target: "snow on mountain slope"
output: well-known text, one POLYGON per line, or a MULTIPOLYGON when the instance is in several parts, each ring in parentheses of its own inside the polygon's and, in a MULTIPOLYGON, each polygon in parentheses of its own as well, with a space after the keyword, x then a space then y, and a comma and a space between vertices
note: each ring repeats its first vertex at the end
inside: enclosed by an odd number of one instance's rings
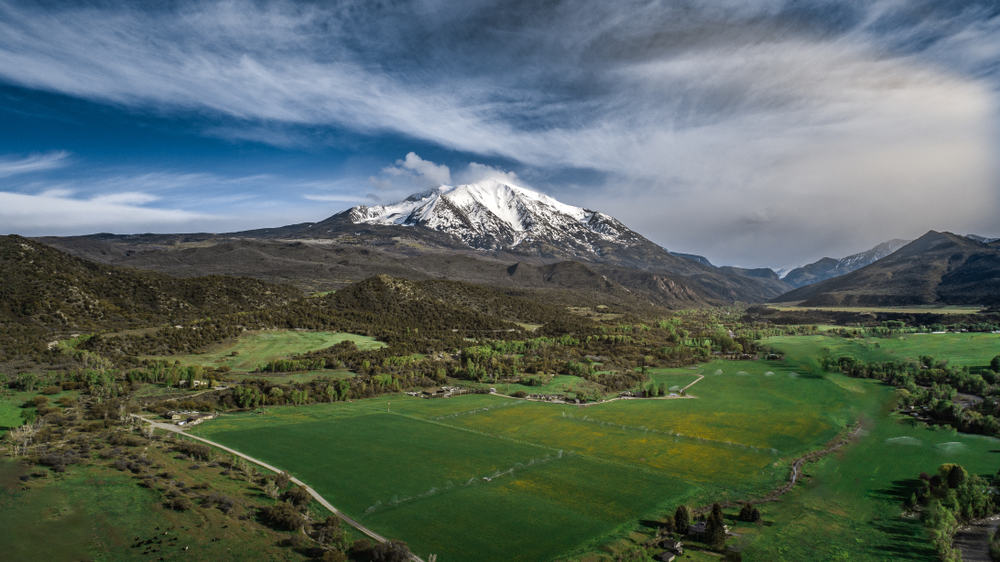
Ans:
POLYGON ((523 245, 549 244, 573 249, 579 252, 600 254, 603 243, 629 245, 645 240, 617 220, 605 214, 562 203, 551 197, 510 183, 494 180, 486 180, 478 183, 455 186, 444 186, 411 196, 400 202, 386 205, 354 207, 348 211, 349 220, 356 224, 420 226, 454 235, 473 248, 493 250, 513 249, 523 245))
POLYGON ((869 250, 848 256, 838 260, 826 257, 807 265, 792 270, 782 277, 784 281, 795 287, 800 287, 849 273, 869 265, 895 252, 911 241, 901 239, 893 239, 881 243, 869 250))
POLYGON ((839 260, 837 269, 841 274, 850 272, 866 266, 895 252, 910 242, 910 240, 897 239, 893 239, 881 243, 869 250, 848 256, 839 260))

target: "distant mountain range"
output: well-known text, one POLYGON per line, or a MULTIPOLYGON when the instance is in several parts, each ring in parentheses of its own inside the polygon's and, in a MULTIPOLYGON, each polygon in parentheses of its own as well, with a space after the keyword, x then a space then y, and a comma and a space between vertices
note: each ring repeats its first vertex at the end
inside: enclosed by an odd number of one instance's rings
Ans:
POLYGON ((98 235, 40 239, 65 251, 94 260, 189 276, 213 273, 254 277, 269 281, 292 283, 307 289, 333 289, 379 273, 415 279, 445 278, 503 287, 582 291, 615 302, 643 300, 665 306, 689 306, 735 302, 757 302, 779 295, 791 288, 775 276, 738 268, 718 268, 705 261, 674 255, 604 213, 565 204, 547 196, 506 182, 488 181, 459 186, 442 186, 389 205, 353 207, 323 221, 226 234, 198 234, 98 235))
POLYGON ((796 288, 808 285, 855 271, 889 255, 910 242, 909 240, 893 239, 882 243, 868 250, 839 259, 825 257, 813 263, 793 269, 783 276, 782 280, 796 288))
POLYGON ((887 256, 852 272, 793 290, 772 300, 779 302, 796 302, 809 306, 874 306, 950 304, 1000 305, 1000 241, 985 243, 969 237, 943 232, 930 231, 924 235, 887 256))
POLYGON ((669 252, 605 213, 562 203, 548 196, 507 182, 489 180, 468 185, 442 186, 387 205, 351 207, 322 221, 225 234, 190 234, 96 235, 38 239, 72 254, 103 263, 148 269, 184 277, 224 274, 292 284, 306 290, 336 289, 380 273, 413 280, 447 279, 503 288, 545 291, 555 300, 640 306, 647 304, 675 307, 740 302, 803 302, 809 304, 866 304, 995 303, 999 276, 996 241, 974 236, 965 237, 931 231, 916 241, 890 240, 871 249, 842 259, 826 258, 790 271, 783 279, 768 268, 717 267, 700 255, 669 252))

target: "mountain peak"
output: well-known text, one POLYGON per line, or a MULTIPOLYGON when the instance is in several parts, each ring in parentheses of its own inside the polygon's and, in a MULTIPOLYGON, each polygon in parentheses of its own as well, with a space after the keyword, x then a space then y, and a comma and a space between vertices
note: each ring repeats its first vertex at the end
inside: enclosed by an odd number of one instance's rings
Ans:
POLYGON ((800 287, 849 273, 866 266, 894 253, 907 245, 910 241, 899 239, 892 239, 881 243, 868 250, 839 259, 825 257, 813 263, 793 269, 787 273, 782 279, 795 287, 800 287))
POLYGON ((549 196, 503 180, 490 179, 456 186, 445 185, 423 192, 414 194, 399 202, 383 205, 354 207, 344 213, 353 224, 422 227, 454 235, 473 248, 487 250, 508 250, 537 244, 573 248, 575 253, 600 254, 601 243, 635 244, 644 239, 608 215, 563 203, 549 196))

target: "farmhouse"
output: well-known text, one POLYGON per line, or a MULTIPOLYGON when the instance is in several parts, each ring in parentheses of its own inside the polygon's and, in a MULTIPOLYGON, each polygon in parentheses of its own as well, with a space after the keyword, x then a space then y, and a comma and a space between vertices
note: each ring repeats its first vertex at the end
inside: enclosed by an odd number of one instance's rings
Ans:
POLYGON ((682 555, 684 551, 682 542, 671 538, 668 538, 661 541, 658 546, 666 550, 674 553, 678 555, 682 555))
POLYGON ((448 398, 454 395, 463 393, 459 387, 449 386, 443 386, 439 389, 433 391, 425 390, 421 393, 424 398, 448 398))
POLYGON ((165 416, 179 426, 191 426, 199 424, 204 421, 214 419, 217 415, 213 413, 203 413, 196 411, 172 411, 166 413, 165 416))
MULTIPOLYGON (((706 534, 707 526, 707 520, 702 520, 696 522, 688 527, 688 535, 695 536, 695 537, 702 536, 706 534)), ((723 529, 727 535, 730 534, 729 527, 728 525, 723 525, 723 529)))

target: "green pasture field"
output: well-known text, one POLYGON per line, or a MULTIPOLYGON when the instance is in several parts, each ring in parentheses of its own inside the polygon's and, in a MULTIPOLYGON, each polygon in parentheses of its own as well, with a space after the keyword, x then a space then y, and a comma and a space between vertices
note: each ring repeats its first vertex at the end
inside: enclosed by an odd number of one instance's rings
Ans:
POLYGON ((495 388, 499 394, 511 395, 520 391, 529 394, 557 394, 599 397, 605 395, 603 388, 598 384, 573 375, 535 375, 543 380, 544 384, 534 386, 516 383, 475 383, 473 387, 484 388, 495 388))
MULTIPOLYGON (((735 543, 742 548, 745 560, 788 560, 811 559, 838 560, 920 560, 937 558, 918 519, 902 518, 902 505, 916 485, 916 478, 922 472, 932 473, 941 463, 960 463, 973 473, 992 476, 1000 466, 1000 439, 959 433, 949 428, 934 428, 890 412, 894 389, 871 380, 851 379, 838 374, 828 374, 827 378, 850 392, 861 415, 864 430, 856 442, 815 464, 805 466, 804 481, 777 503, 762 506, 766 526, 744 526, 736 530, 743 536, 735 543)), ((808 341, 784 341, 774 345, 785 351, 790 362, 805 360, 810 352, 808 341)), ((982 358, 984 354, 970 349, 971 334, 953 334, 948 337, 969 355, 982 358)))
MULTIPOLYGON (((698 375, 702 374, 703 368, 694 367, 682 370, 674 369, 652 368, 647 368, 647 374, 651 382, 655 383, 658 388, 661 384, 666 385, 668 392, 676 392, 694 382, 698 379, 698 375)), ((692 393, 696 392, 696 386, 688 390, 692 393)))
MULTIPOLYGON (((602 399, 612 398, 620 394, 616 392, 606 392, 600 384, 572 375, 537 375, 544 380, 544 384, 536 386, 514 383, 475 383, 468 385, 467 381, 456 381, 457 384, 463 384, 477 388, 495 388, 498 394, 511 395, 519 391, 528 394, 557 394, 564 395, 570 398, 583 397, 602 399)), ((697 379, 697 375, 690 372, 680 373, 675 369, 660 369, 652 368, 647 371, 651 381, 657 385, 665 384, 670 392, 675 392, 686 386, 697 379)))
POLYGON ((814 310, 823 311, 864 313, 868 312, 877 313, 893 313, 916 314, 922 313, 943 314, 972 315, 981 311, 983 307, 977 306, 945 305, 920 305, 888 307, 856 307, 846 306, 842 307, 834 306, 800 306, 790 303, 776 303, 768 306, 783 311, 803 311, 814 310))
POLYGON ((774 361, 717 361, 692 369, 657 370, 656 378, 689 382, 702 372, 706 377, 689 391, 698 398, 617 401, 585 407, 538 403, 487 395, 469 395, 446 399, 419 399, 399 395, 346 403, 271 408, 260 414, 227 415, 199 426, 192 431, 272 463, 303 479, 338 507, 380 533, 406 541, 421 557, 436 552, 442 561, 469 559, 472 552, 477 560, 536 560, 585 554, 637 525, 638 520, 671 511, 679 503, 697 504, 767 493, 787 477, 790 460, 821 446, 854 421, 856 408, 851 391, 824 378, 809 377, 774 361))
POLYGON ((371 337, 338 332, 279 330, 246 333, 235 340, 217 345, 203 353, 153 357, 153 359, 178 360, 184 365, 200 365, 216 367, 229 366, 233 371, 252 372, 268 361, 290 357, 294 355, 323 349, 344 341, 352 341, 361 349, 376 349, 385 345, 371 337))
POLYGON ((309 371, 290 373, 233 373, 228 376, 229 379, 246 380, 262 379, 270 382, 281 383, 302 383, 311 381, 320 378, 326 378, 336 380, 346 379, 358 376, 354 372, 343 369, 323 369, 321 370, 309 371))
POLYGON ((784 351, 789 361, 800 363, 812 362, 826 353, 835 358, 846 355, 867 361, 887 361, 909 359, 917 360, 921 355, 929 355, 938 360, 947 360, 951 366, 987 366, 991 359, 1000 353, 1000 334, 984 333, 946 333, 942 334, 907 334, 883 338, 868 337, 862 339, 820 335, 810 336, 780 336, 769 338, 764 342, 784 351))

